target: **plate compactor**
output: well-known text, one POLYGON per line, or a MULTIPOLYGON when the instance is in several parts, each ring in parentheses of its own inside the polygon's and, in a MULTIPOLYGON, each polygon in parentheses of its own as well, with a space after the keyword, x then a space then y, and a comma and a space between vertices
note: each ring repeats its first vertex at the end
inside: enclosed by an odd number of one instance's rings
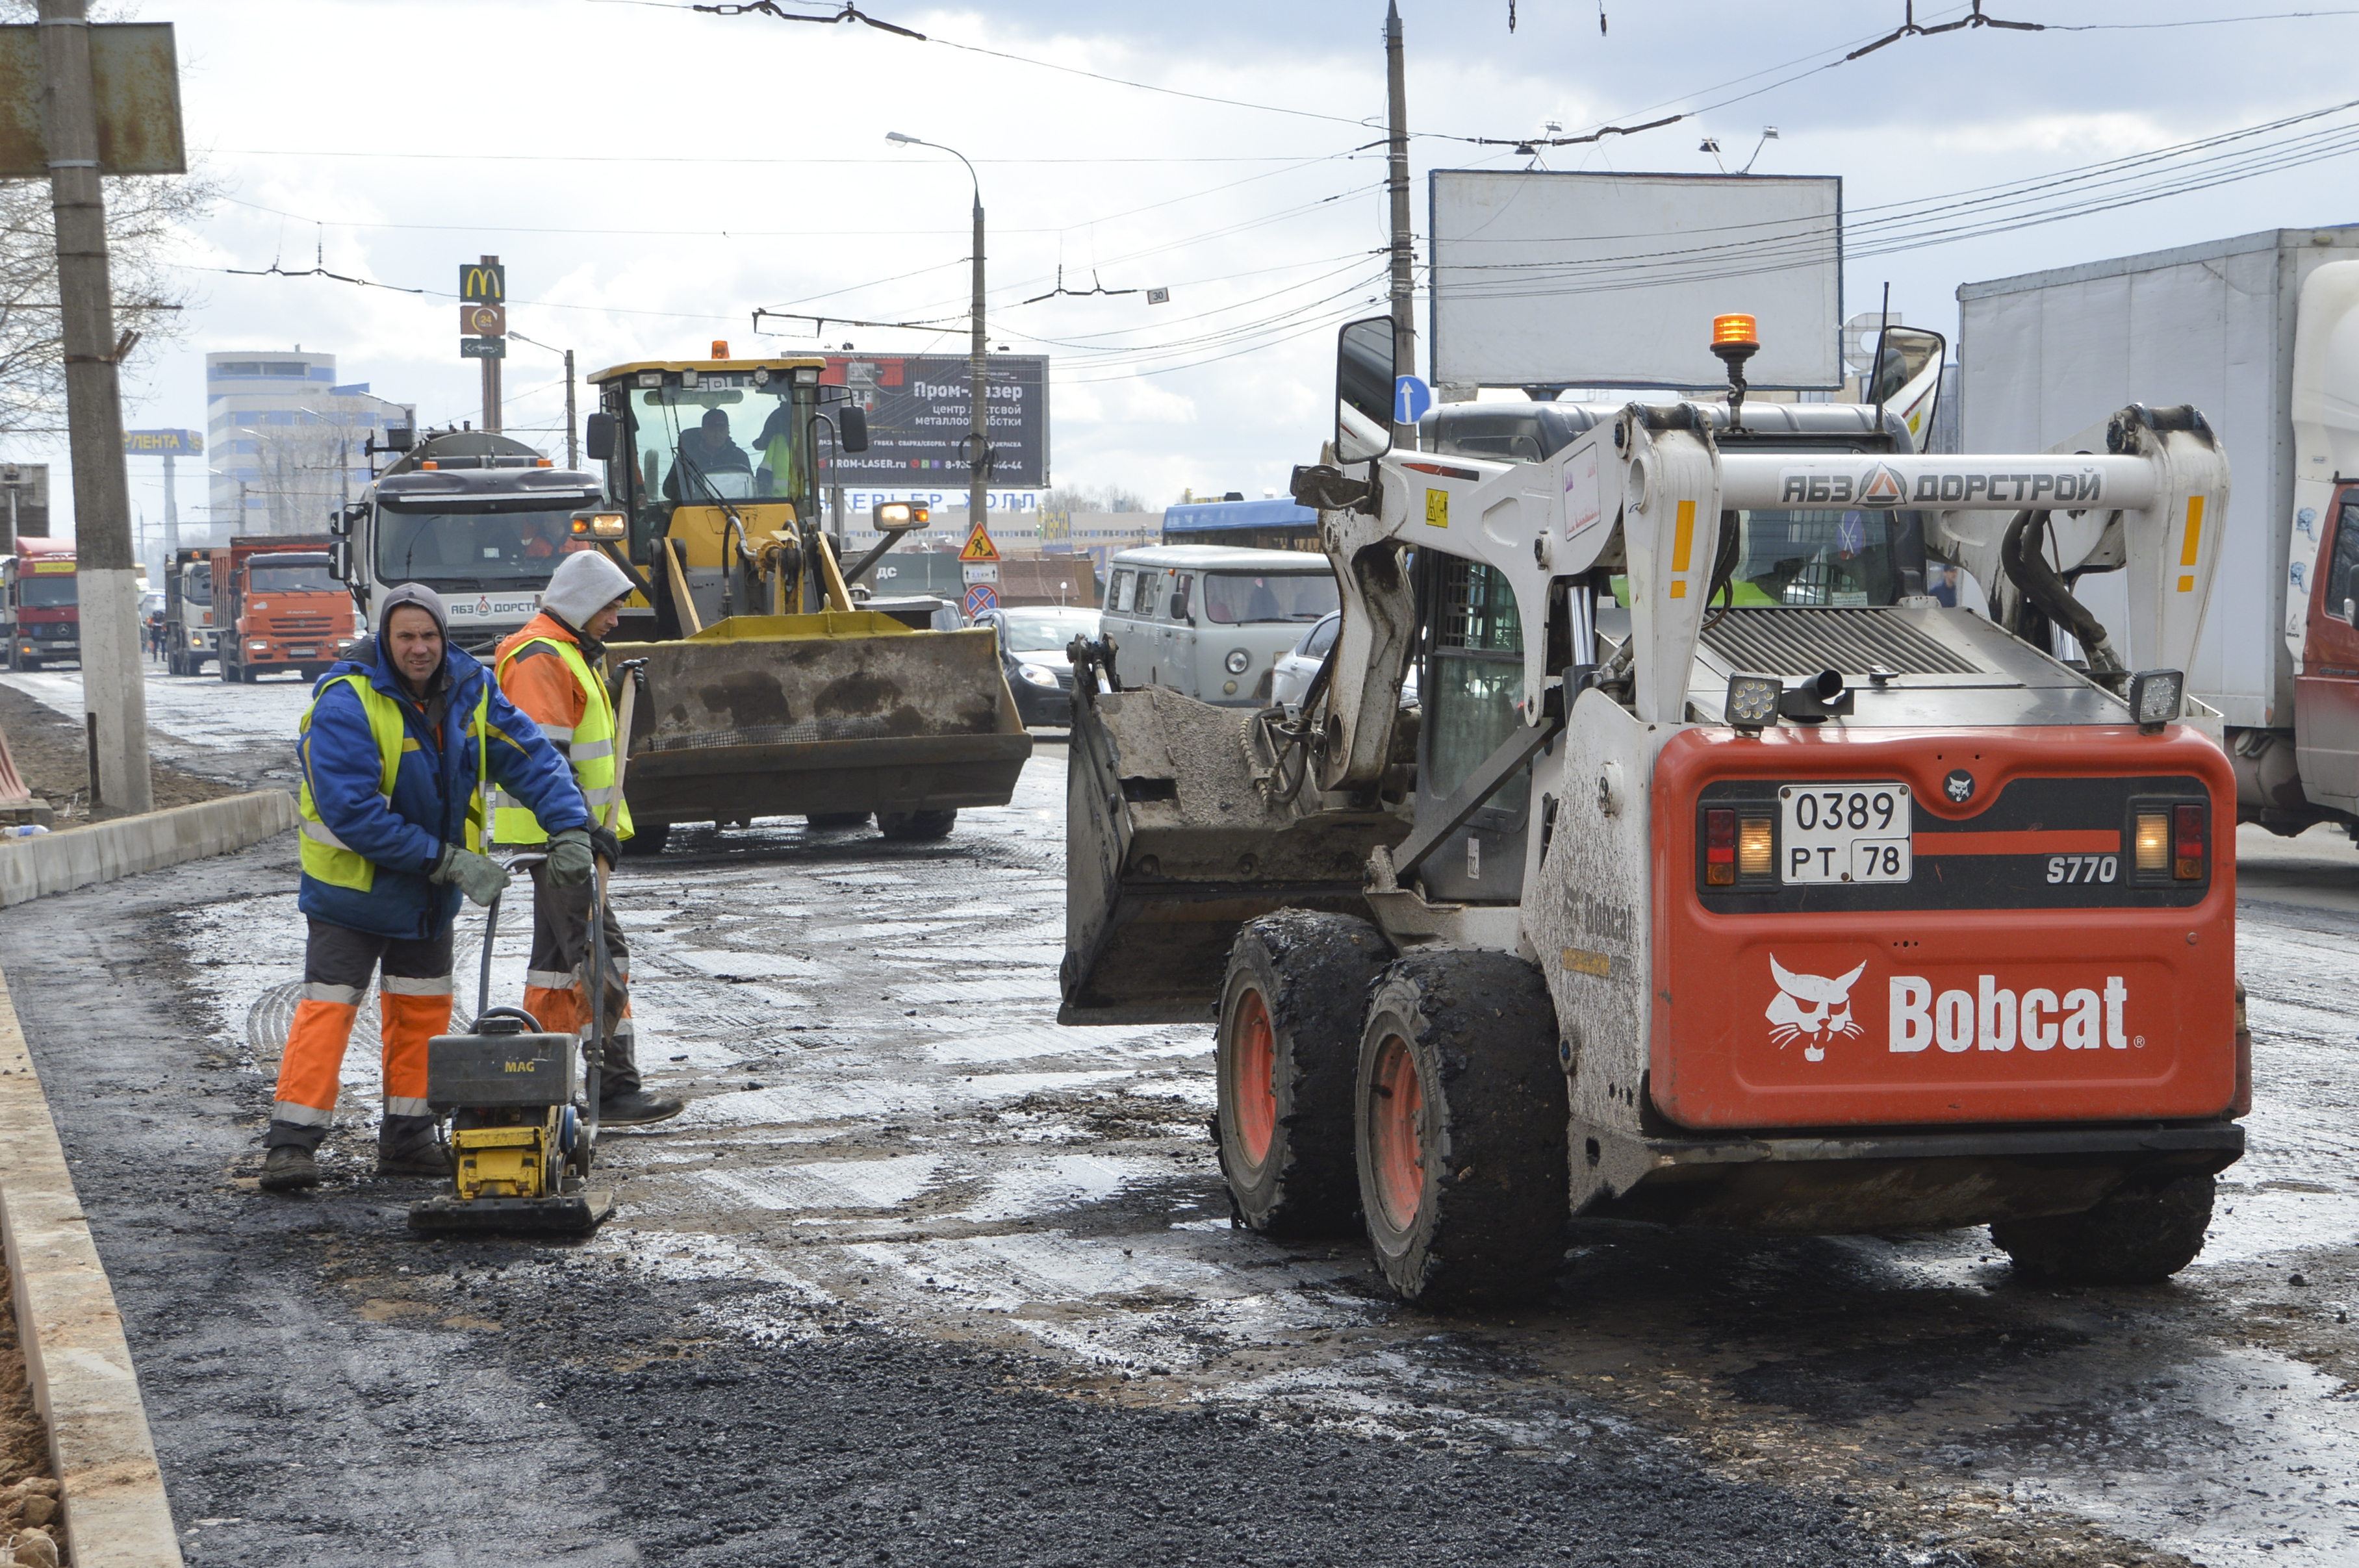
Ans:
MULTIPOLYGON (((429 1044, 428 1099, 432 1114, 447 1119, 454 1165, 452 1192, 415 1203, 408 1217, 410 1229, 426 1234, 506 1233, 588 1234, 613 1211, 612 1195, 586 1186, 594 1146, 599 1065, 593 1050, 589 1074, 588 1117, 575 1105, 577 1035, 542 1031, 538 1021, 521 1008, 488 1006, 490 963, 501 901, 495 898, 487 912, 476 1015, 469 1033, 434 1037, 429 1044)), ((535 857, 521 857, 512 870, 538 862, 535 857)))
MULTIPOLYGON (((613 1213, 613 1194, 587 1187, 596 1141, 609 957, 603 935, 608 871, 602 861, 595 866, 588 919, 588 988, 591 1002, 586 1092, 582 1108, 575 1105, 574 1034, 545 1032, 529 1011, 487 1005, 500 900, 496 895, 487 909, 475 1020, 468 1033, 436 1037, 429 1042, 428 1101, 433 1115, 448 1119, 453 1162, 453 1192, 412 1206, 409 1227, 426 1235, 494 1232, 586 1235, 613 1213)), ((616 732, 628 735, 636 696, 645 677, 645 660, 631 660, 616 669, 622 690, 616 732)), ((528 870, 547 856, 527 853, 509 861, 511 871, 528 870)), ((628 758, 618 758, 614 794, 619 798, 628 758)), ((610 800, 603 823, 611 830, 616 810, 610 800)))

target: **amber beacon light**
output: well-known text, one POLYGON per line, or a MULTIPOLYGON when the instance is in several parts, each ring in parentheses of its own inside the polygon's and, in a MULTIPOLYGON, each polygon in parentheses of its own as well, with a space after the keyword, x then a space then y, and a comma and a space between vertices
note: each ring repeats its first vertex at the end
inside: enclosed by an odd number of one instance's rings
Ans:
POLYGON ((1731 427, 1740 423, 1742 405, 1747 389, 1743 366, 1759 349, 1756 318, 1745 314, 1731 314, 1713 318, 1711 350, 1726 366, 1730 384, 1729 401, 1731 427))

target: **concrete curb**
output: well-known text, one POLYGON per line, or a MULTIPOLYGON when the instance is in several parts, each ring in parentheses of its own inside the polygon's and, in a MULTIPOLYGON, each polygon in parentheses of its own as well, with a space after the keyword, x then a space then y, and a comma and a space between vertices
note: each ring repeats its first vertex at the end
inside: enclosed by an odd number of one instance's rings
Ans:
POLYGON ((294 797, 282 790, 265 790, 96 824, 0 845, 0 907, 12 906, 36 898, 244 849, 298 825, 294 797))
POLYGON ((51 1464, 60 1484, 67 1541, 75 1568, 176 1568, 183 1562, 121 1318, 67 1167, 59 1137, 7 989, 0 976, 0 1237, 13 1281, 13 1304, 35 1404, 48 1426, 51 1464))

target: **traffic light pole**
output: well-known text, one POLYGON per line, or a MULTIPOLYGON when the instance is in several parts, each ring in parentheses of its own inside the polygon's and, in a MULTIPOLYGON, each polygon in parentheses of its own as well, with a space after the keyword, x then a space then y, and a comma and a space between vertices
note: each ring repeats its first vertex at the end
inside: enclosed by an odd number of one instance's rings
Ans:
POLYGON ((139 629, 139 609, 129 514, 117 367, 134 335, 117 336, 114 321, 89 27, 83 0, 38 0, 38 27, 49 174, 51 178, 73 494, 83 698, 92 761, 91 800, 130 814, 153 809, 139 629))

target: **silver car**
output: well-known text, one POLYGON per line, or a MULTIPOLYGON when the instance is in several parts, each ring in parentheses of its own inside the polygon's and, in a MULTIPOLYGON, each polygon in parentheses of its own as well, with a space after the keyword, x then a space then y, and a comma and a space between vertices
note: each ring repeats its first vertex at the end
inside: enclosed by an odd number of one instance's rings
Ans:
MULTIPOLYGON (((1340 632, 1340 612, 1333 612, 1321 619, 1292 648, 1279 654, 1264 678, 1263 689, 1256 694, 1267 702, 1298 708, 1340 632)), ((1418 667, 1412 663, 1405 674, 1401 705, 1404 708, 1419 705, 1418 667)))

